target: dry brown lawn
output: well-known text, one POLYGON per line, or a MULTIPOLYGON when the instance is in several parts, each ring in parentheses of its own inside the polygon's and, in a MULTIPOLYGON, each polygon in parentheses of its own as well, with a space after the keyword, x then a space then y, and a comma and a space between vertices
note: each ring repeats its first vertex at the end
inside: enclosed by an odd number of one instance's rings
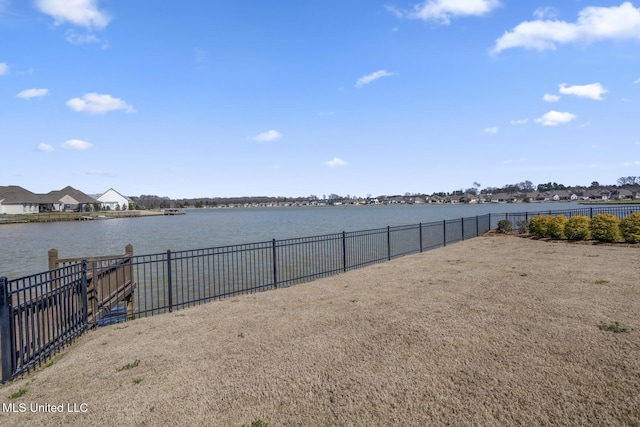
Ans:
POLYGON ((0 387, 3 405, 0 425, 42 426, 63 425, 191 425, 240 426, 260 420, 271 426, 387 426, 392 425, 517 426, 636 426, 640 425, 640 247, 581 245, 496 236, 477 238, 426 253, 406 257, 302 285, 205 304, 199 307, 91 331, 61 353, 54 364, 0 387), (87 411, 79 413, 31 412, 30 404, 74 405, 87 411), (598 326, 617 323, 634 331, 619 333, 602 330, 598 326), (6 412, 8 403, 27 407, 24 413, 6 412))

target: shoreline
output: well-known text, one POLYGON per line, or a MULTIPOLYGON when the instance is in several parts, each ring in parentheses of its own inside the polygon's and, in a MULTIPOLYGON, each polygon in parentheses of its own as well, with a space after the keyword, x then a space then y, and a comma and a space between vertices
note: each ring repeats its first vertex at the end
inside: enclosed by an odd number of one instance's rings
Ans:
POLYGON ((22 214, 12 214, 0 215, 0 225, 5 224, 28 223, 42 223, 91 220, 101 220, 119 218, 135 218, 149 216, 163 215, 162 211, 134 210, 129 210, 125 211, 108 211, 86 212, 58 212, 44 213, 22 214))

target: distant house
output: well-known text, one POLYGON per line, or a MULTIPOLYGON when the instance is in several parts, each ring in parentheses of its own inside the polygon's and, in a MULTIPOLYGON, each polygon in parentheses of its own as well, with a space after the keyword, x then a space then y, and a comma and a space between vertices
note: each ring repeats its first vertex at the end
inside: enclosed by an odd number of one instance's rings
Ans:
POLYGON ((552 192, 550 199, 556 201, 574 201, 578 199, 578 197, 574 192, 567 190, 559 190, 553 193, 552 192))
POLYGON ((490 195, 490 199, 489 199, 491 203, 513 203, 518 201, 517 197, 511 194, 503 193, 496 193, 498 194, 494 194, 490 195))
POLYGON ((585 192, 585 196, 590 200, 599 200, 606 201, 610 199, 611 197, 611 192, 608 190, 595 189, 591 189, 585 192))
POLYGON ((11 185, 13 186, 0 186, 0 214, 23 214, 38 213, 40 210, 40 205, 43 200, 43 197, 21 187, 11 185))
POLYGON ((112 188, 111 188, 96 198, 101 205, 102 209, 109 210, 127 210, 132 200, 128 197, 124 196, 112 188))
MULTIPOLYGON (((621 200, 632 199, 636 198, 631 190, 625 189, 620 189, 615 191, 611 193, 611 198, 615 200, 621 200)), ((635 194, 637 197, 637 192, 635 194)))
POLYGON ((49 192, 45 197, 53 201, 54 206, 53 210, 62 211, 83 211, 88 209, 92 209, 93 205, 98 200, 70 186, 68 186, 63 189, 49 192))

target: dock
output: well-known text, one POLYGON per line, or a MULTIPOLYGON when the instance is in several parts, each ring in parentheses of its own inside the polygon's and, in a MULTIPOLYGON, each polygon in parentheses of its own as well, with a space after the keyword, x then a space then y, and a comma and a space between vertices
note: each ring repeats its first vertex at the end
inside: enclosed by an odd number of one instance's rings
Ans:
POLYGON ((163 215, 184 215, 187 213, 183 210, 181 209, 169 208, 168 208, 163 210, 163 215))

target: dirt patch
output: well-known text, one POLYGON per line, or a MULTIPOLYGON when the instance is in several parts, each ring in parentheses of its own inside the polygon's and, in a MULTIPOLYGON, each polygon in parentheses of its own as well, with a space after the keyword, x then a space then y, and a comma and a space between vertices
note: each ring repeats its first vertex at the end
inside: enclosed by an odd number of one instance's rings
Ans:
POLYGON ((569 244, 508 237, 482 237, 294 287, 245 296, 92 331, 64 351, 64 356, 48 367, 0 388, 3 404, 28 405, 25 413, 2 411, 0 425, 209 425, 240 426, 260 419, 270 425, 640 425, 640 250, 630 247, 569 244), (87 412, 31 412, 30 404, 72 405, 87 412), (617 322, 629 331, 617 334, 600 326, 617 322))

